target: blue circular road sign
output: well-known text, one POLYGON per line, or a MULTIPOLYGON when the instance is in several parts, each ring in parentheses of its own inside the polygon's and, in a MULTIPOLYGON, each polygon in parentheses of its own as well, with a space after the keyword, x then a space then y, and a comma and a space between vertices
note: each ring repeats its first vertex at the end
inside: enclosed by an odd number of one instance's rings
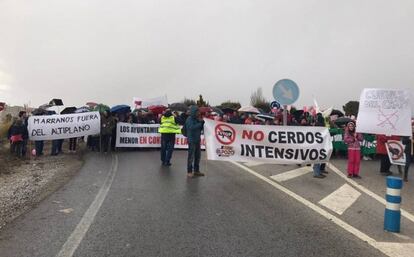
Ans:
POLYGON ((299 88, 295 82, 289 79, 281 79, 283 80, 279 80, 274 86, 273 89, 273 93, 274 99, 278 102, 283 105, 290 105, 292 104, 298 99, 299 95, 299 88))

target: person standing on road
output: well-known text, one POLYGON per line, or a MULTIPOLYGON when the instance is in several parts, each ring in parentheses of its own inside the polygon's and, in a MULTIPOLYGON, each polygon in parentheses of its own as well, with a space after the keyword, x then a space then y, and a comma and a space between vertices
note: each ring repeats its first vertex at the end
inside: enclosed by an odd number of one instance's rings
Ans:
POLYGON ((356 133, 355 128, 355 123, 351 121, 347 125, 345 130, 344 141, 348 146, 348 168, 347 166, 348 174, 349 179, 350 177, 361 178, 359 174, 360 166, 360 157, 361 159, 360 153, 361 143, 363 139, 363 138, 362 134, 358 133, 356 133))
POLYGON ((28 119, 26 111, 20 111, 18 115, 22 122, 24 127, 25 131, 23 138, 22 147, 22 155, 23 157, 26 156, 27 151, 28 137, 28 119))
POLYGON ((411 163, 412 153, 412 139, 409 138, 411 137, 406 136, 404 137, 402 137, 402 142, 405 147, 404 154, 405 152, 406 161, 404 169, 404 181, 407 182, 408 180, 408 171, 411 163))
POLYGON ((177 122, 176 118, 169 109, 166 109, 164 113, 161 118, 160 123, 159 131, 158 131, 161 135, 161 161, 163 166, 171 166, 171 162, 170 162, 173 152, 175 144, 176 134, 180 134, 181 130, 177 122))
POLYGON ((400 137, 396 136, 391 136, 381 135, 381 134, 376 136, 377 144, 377 155, 379 155, 381 160, 380 165, 380 173, 385 176, 391 175, 392 173, 390 170, 391 165, 385 144, 388 140, 400 140, 400 137))
MULTIPOLYGON (((322 173, 328 174, 326 173, 329 173, 325 170, 326 166, 326 163, 315 163, 313 166, 313 173, 314 178, 324 178, 327 176, 323 174, 322 173)), ((321 113, 318 113, 317 116, 314 126, 323 127, 325 127, 325 122, 323 117, 321 113)), ((305 125, 303 126, 307 126, 309 125, 305 125)))
POLYGON ((197 106, 192 106, 190 109, 190 115, 187 119, 185 124, 185 128, 188 140, 188 149, 187 172, 187 177, 200 176, 204 176, 204 173, 200 172, 200 164, 199 166, 201 155, 201 133, 203 129, 204 124, 204 120, 202 119, 197 106))
POLYGON ((110 142, 112 134, 112 132, 115 126, 115 119, 107 112, 109 111, 104 111, 102 115, 101 116, 101 143, 100 151, 106 153, 107 153, 110 148, 110 142))
POLYGON ((21 119, 14 118, 14 121, 8 131, 8 137, 10 141, 11 145, 10 149, 12 154, 14 154, 16 157, 21 158, 22 156, 22 147, 26 132, 24 125, 21 119))

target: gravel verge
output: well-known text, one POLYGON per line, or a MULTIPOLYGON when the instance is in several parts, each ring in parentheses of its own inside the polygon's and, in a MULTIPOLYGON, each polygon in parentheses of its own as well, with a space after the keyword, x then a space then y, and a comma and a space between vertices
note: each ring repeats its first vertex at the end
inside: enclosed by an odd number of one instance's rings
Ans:
POLYGON ((23 160, 12 157, 8 154, 7 149, 3 148, 0 152, 0 229, 6 224, 32 208, 49 195, 54 192, 68 181, 79 171, 83 163, 82 156, 82 151, 75 154, 63 154, 56 156, 45 156, 23 160))

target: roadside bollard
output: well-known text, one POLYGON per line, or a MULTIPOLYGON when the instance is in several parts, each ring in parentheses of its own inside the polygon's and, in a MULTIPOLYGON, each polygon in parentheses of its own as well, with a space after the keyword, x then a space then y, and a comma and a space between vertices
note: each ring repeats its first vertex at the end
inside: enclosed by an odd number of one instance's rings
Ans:
POLYGON ((400 210, 401 198, 402 179, 398 177, 388 176, 387 179, 386 203, 385 215, 384 220, 384 230, 391 232, 400 232, 400 228, 401 214, 400 210))

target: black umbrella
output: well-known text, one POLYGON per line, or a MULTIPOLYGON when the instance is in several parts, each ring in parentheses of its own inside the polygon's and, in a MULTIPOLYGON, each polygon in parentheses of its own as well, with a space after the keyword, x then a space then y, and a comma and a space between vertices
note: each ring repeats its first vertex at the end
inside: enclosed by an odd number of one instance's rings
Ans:
POLYGON ((60 114, 71 114, 76 113, 74 112, 78 109, 75 107, 66 107, 65 109, 60 112, 60 114))
POLYGON ((228 113, 232 113, 237 110, 227 107, 223 107, 225 108, 221 108, 222 112, 227 114, 228 113))
POLYGON ((344 125, 345 125, 350 122, 353 121, 351 118, 346 117, 342 117, 337 119, 334 121, 335 124, 339 126, 344 125))
POLYGON ((212 107, 213 112, 215 112, 219 115, 223 115, 224 113, 221 109, 216 107, 212 107))
POLYGON ((188 109, 187 105, 186 105, 183 103, 173 103, 169 105, 169 109, 172 111, 175 111, 186 112, 188 109))
POLYGON ((343 117, 344 115, 345 114, 340 111, 335 109, 333 109, 330 115, 330 116, 337 115, 339 117, 343 117))
POLYGON ((50 106, 63 106, 63 101, 60 99, 52 99, 49 103, 50 106))
POLYGON ((296 110, 292 112, 292 115, 296 118, 294 119, 299 120, 302 115, 304 114, 304 111, 302 110, 296 110))
POLYGON ((32 111, 32 115, 39 116, 48 114, 47 113, 47 111, 45 109, 41 108, 38 108, 32 111))

